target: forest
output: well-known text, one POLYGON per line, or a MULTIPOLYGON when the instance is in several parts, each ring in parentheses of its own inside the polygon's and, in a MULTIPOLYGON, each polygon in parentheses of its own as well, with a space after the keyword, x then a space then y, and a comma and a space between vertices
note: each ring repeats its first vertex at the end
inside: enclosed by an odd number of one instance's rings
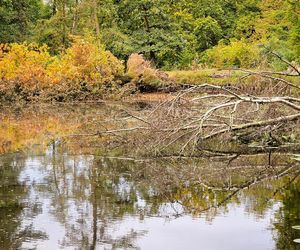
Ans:
MULTIPOLYGON (((299 68, 300 58, 300 4, 298 0, 247 0, 243 1, 231 0, 176 0, 172 1, 160 0, 53 0, 49 1, 35 0, 0 0, 0 91, 1 99, 16 100, 15 95, 20 96, 18 91, 24 93, 21 99, 30 100, 46 91, 51 92, 45 100, 65 99, 57 96, 61 88, 67 92, 81 92, 87 89, 98 96, 107 97, 112 92, 114 93, 128 82, 141 82, 155 89, 167 82, 184 83, 206 82, 209 76, 219 73, 214 71, 210 72, 194 73, 201 69, 233 69, 240 68, 295 72, 285 60, 299 68), (145 68, 145 63, 149 65, 145 68)), ((126 89, 125 95, 136 91, 126 89)), ((74 93, 70 99, 77 97, 74 93)))
MULTIPOLYGON (((173 1, 159 0, 155 1, 145 0, 136 1, 100 0, 54 0, 50 1, 34 0, 1 0, 0 15, 0 40, 1 44, 10 43, 19 43, 34 44, 38 46, 47 45, 50 55, 59 55, 72 45, 72 36, 79 36, 83 38, 93 37, 96 44, 109 51, 120 60, 127 60, 131 53, 142 53, 157 66, 168 69, 189 67, 196 63, 200 63, 216 67, 257 67, 262 65, 263 61, 264 50, 258 48, 263 46, 279 53, 287 59, 299 63, 300 58, 299 38, 299 15, 300 3, 296 0, 247 0, 243 1, 231 0, 222 1, 202 0, 178 0, 173 1), (225 54, 220 58, 221 54, 225 54)), ((279 70, 281 65, 278 61, 271 60, 270 65, 279 70)))

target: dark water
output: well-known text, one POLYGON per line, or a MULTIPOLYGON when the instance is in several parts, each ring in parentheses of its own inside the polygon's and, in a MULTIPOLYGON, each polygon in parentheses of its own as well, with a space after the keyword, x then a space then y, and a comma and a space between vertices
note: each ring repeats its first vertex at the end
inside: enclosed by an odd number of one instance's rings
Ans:
POLYGON ((129 158, 120 158, 103 154, 103 149, 94 150, 81 145, 80 150, 58 140, 46 145, 32 145, 29 150, 17 153, 7 153, 0 155, 0 249, 173 249, 230 249, 300 249, 293 240, 300 237, 300 231, 291 228, 300 224, 300 167, 291 154, 278 152, 243 155, 234 158, 212 157, 193 159, 152 159, 136 160, 129 158))

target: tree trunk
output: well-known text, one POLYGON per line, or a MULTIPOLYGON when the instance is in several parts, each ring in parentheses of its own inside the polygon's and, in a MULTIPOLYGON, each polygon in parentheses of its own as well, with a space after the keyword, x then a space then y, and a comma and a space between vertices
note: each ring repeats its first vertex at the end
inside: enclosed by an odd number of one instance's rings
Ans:
POLYGON ((66 25, 66 5, 65 0, 63 0, 62 3, 62 14, 63 30, 62 39, 63 47, 66 48, 66 39, 67 41, 66 37, 67 39, 66 28, 67 30, 66 25))
POLYGON ((92 13, 94 21, 95 30, 97 37, 100 33, 100 30, 98 17, 97 10, 98 9, 97 6, 97 0, 92 0, 92 13))
MULTIPOLYGON (((150 34, 151 31, 150 26, 149 20, 147 16, 147 9, 143 4, 142 8, 144 13, 143 17, 145 25, 146 32, 150 34)), ((151 50, 149 51, 150 59, 153 62, 155 62, 156 58, 155 51, 151 50)), ((149 43, 150 47, 154 45, 153 42, 149 41, 149 43)))
POLYGON ((57 1, 55 0, 53 0, 52 7, 52 15, 54 16, 56 14, 57 10, 57 1))
POLYGON ((78 19, 79 19, 78 14, 78 8, 79 0, 76 0, 75 2, 74 13, 73 17, 72 30, 72 34, 76 33, 77 29, 78 19))

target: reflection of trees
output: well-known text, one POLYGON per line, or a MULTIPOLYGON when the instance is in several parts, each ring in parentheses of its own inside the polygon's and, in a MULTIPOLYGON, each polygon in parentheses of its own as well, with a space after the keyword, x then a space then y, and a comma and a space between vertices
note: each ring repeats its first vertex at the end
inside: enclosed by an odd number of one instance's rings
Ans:
POLYGON ((19 181, 19 175, 24 165, 24 157, 16 154, 8 154, 0 157, 0 249, 19 249, 24 239, 28 239, 36 237, 38 232, 34 232, 32 229, 28 227, 23 229, 20 228, 21 224, 21 214, 23 210, 24 206, 22 200, 27 194, 28 189, 25 184, 19 181))
POLYGON ((47 162, 49 167, 49 184, 48 191, 54 194, 52 197, 53 213, 65 226, 67 232, 63 244, 64 246, 77 244, 82 249, 96 249, 97 245, 134 248, 134 240, 146 232, 137 232, 133 231, 114 238, 111 233, 112 228, 117 225, 126 215, 132 215, 141 218, 145 216, 159 216, 165 212, 169 215, 179 216, 186 213, 205 214, 210 221, 217 215, 226 211, 228 203, 245 203, 249 212, 262 216, 269 207, 273 205, 274 200, 281 200, 281 191, 287 184, 289 180, 299 169, 285 154, 272 154, 272 166, 270 166, 269 155, 264 154, 235 157, 213 157, 194 159, 169 159, 138 161, 127 159, 128 161, 93 156, 68 156, 63 148, 57 148, 55 154, 49 153, 47 162))
POLYGON ((35 230, 31 224, 29 225, 22 226, 22 218, 26 213, 26 216, 34 217, 36 215, 41 212, 37 204, 26 201, 26 198, 29 192, 29 188, 25 180, 21 182, 19 176, 25 164, 26 159, 24 155, 14 154, 0 155, 0 249, 20 249, 23 242, 38 239, 47 239, 47 234, 39 230, 35 230))
POLYGON ((15 249, 19 248, 22 242, 18 237, 18 230, 21 222, 20 217, 23 206, 19 199, 26 196, 27 190, 26 186, 19 182, 18 178, 21 170, 22 163, 22 159, 17 156, 13 155, 5 155, 0 157, 0 249, 15 249))
POLYGON ((135 214, 136 192, 132 184, 128 182, 123 175, 124 168, 119 164, 112 166, 105 161, 95 161, 93 157, 89 156, 67 156, 63 148, 58 148, 52 148, 47 156, 43 167, 47 168, 49 185, 45 191, 52 195, 52 200, 51 204, 53 208, 51 211, 55 216, 66 228, 66 236, 62 244, 65 246, 72 245, 76 245, 81 249, 96 249, 96 245, 100 244, 109 246, 113 248, 134 248, 133 240, 145 232, 139 232, 131 231, 123 235, 113 238, 110 231, 113 226, 118 223, 118 220, 123 218, 125 214, 135 214))
MULTIPOLYGON (((53 144, 48 150, 45 156, 44 161, 39 167, 45 178, 46 184, 32 186, 38 194, 51 199, 50 211, 65 228, 66 233, 61 243, 63 247, 76 245, 80 249, 96 249, 100 245, 111 249, 124 248, 135 248, 135 240, 147 232, 130 230, 119 235, 112 233, 128 215, 142 220, 145 216, 180 216, 187 213, 206 215, 207 220, 213 220, 218 214, 226 212, 229 208, 227 204, 245 204, 247 211, 262 216, 277 201, 283 201, 283 207, 277 215, 278 249, 295 236, 292 231, 285 231, 294 224, 300 224, 294 219, 290 220, 292 214, 299 215, 297 192, 299 185, 292 188, 299 181, 295 174, 299 173, 299 166, 294 164, 286 155, 278 153, 271 154, 271 162, 268 154, 248 155, 213 155, 209 157, 193 158, 134 159, 128 158, 126 160, 115 157, 103 157, 92 155, 71 155, 66 147, 53 144), (288 232, 288 237, 284 238, 283 232, 288 232)), ((18 209, 14 206, 10 216, 15 217, 15 223, 5 217, 0 207, 0 216, 4 218, 4 228, 13 240, 20 236, 20 241, 8 241, 6 235, 0 233, 1 241, 6 243, 5 247, 19 247, 23 240, 35 238, 44 239, 48 236, 34 229, 30 225, 21 232, 18 228, 20 224, 20 214, 22 207, 18 209)), ((23 162, 15 165, 16 160, 11 160, 6 163, 7 167, 2 175, 5 184, 5 177, 10 185, 16 184, 12 190, 14 199, 11 204, 20 204, 20 199, 27 194, 27 187, 18 182, 20 168, 13 166, 24 166, 23 162)), ((31 216, 39 212, 34 200, 28 204, 31 216)), ((1 200, 4 200, 4 189, 1 190, 1 200)))
POLYGON ((300 236, 298 231, 292 229, 292 226, 300 225, 300 179, 298 175, 298 178, 293 181, 288 187, 287 189, 282 189, 280 192, 282 202, 282 206, 276 214, 275 219, 274 227, 275 231, 276 247, 279 250, 289 250, 300 249, 300 245, 295 243, 292 241, 300 236))
POLYGON ((240 157, 236 159, 219 157, 214 159, 208 158, 204 158, 197 160, 170 160, 167 164, 165 160, 160 163, 148 164, 144 171, 137 171, 140 182, 147 183, 156 190, 158 195, 163 199, 179 203, 189 212, 198 213, 208 211, 212 208, 222 207, 225 208, 228 202, 235 202, 239 203, 242 199, 252 199, 250 205, 256 208, 251 211, 261 210, 260 214, 269 207, 266 202, 261 202, 260 208, 256 206, 258 200, 264 196, 263 200, 266 201, 268 196, 271 196, 274 189, 284 183, 276 182, 270 183, 270 180, 276 179, 294 172, 298 169, 298 165, 294 165, 281 154, 272 156, 273 166, 268 166, 268 155, 257 155, 240 157), (248 190, 256 190, 252 192, 248 190))

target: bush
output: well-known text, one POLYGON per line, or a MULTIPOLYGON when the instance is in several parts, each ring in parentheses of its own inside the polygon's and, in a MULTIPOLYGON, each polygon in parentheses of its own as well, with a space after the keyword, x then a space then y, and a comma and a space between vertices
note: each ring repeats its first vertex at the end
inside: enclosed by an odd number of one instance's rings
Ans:
POLYGON ((123 74, 124 70, 123 64, 108 51, 104 51, 103 47, 95 45, 93 42, 78 38, 75 38, 73 45, 68 49, 50 65, 48 67, 48 74, 54 79, 56 83, 63 81, 70 81, 76 83, 86 83, 92 86, 99 86, 114 81, 115 77, 123 74))
POLYGON ((203 60, 204 62, 213 67, 223 68, 228 67, 237 67, 252 68, 258 65, 260 61, 260 52, 257 46, 245 42, 241 40, 232 40, 229 45, 225 45, 224 43, 220 43, 216 46, 211 49, 207 50, 204 55, 203 60))
POLYGON ((47 65, 51 62, 52 58, 48 52, 48 46, 38 46, 35 44, 18 44, 14 43, 9 45, 1 45, 0 60, 0 79, 3 81, 13 82, 22 85, 23 88, 30 89, 35 88, 37 83, 41 85, 45 84, 49 81, 47 71, 47 65))
POLYGON ((31 92, 54 88, 55 86, 64 91, 66 86, 77 89, 82 85, 86 85, 92 88, 99 88, 104 85, 113 83, 118 76, 123 75, 124 69, 122 62, 115 57, 101 46, 93 42, 92 39, 86 40, 75 37, 72 46, 59 56, 50 56, 47 46, 39 46, 35 44, 17 44, 1 45, 0 50, 0 90, 6 89, 10 87, 14 89, 17 85, 23 91, 31 92))
POLYGON ((143 56, 139 54, 132 54, 129 58, 127 62, 127 75, 135 81, 139 81, 150 84, 157 83, 161 80, 160 79, 158 75, 158 71, 152 67, 150 62, 145 60, 143 56))

